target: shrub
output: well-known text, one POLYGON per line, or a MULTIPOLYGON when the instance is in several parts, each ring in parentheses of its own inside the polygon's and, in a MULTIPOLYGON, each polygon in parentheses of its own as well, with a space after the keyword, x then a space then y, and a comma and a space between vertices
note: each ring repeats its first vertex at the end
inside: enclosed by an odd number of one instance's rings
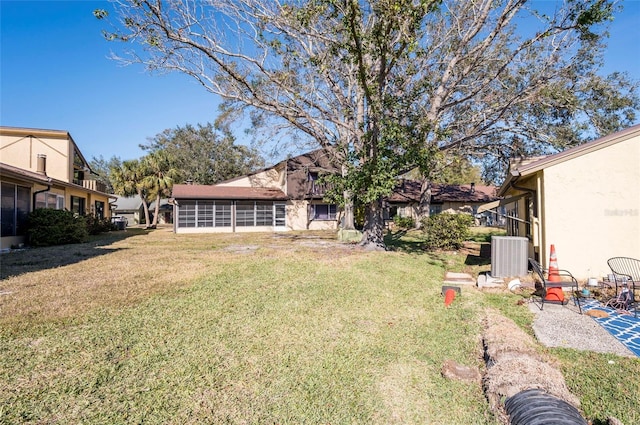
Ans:
POLYGON ((87 224, 84 217, 77 216, 72 212, 65 210, 58 210, 41 208, 35 210, 29 214, 27 229, 27 233, 30 245, 35 246, 46 246, 85 242, 88 238, 87 224))
POLYGON ((468 238, 470 234, 470 228, 473 223, 473 217, 468 214, 462 214, 440 213, 429 217, 423 220, 423 228, 426 235, 426 242, 429 249, 459 249, 468 238))
POLYGON ((393 221, 395 225, 399 228, 409 229, 415 227, 415 222, 413 218, 411 217, 402 217, 397 215, 393 217, 393 221))
POLYGON ((95 216, 90 215, 85 217, 86 222, 87 226, 87 230, 90 235, 95 235, 113 230, 116 230, 116 226, 112 223, 110 219, 106 218, 102 218, 95 216))

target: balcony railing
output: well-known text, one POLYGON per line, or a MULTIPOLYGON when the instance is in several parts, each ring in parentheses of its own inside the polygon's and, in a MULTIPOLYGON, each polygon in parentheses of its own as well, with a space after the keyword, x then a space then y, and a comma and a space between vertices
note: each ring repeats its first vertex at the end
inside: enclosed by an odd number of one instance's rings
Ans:
POLYGON ((316 181, 308 181, 307 186, 306 195, 310 197, 322 197, 327 191, 331 189, 331 186, 328 184, 323 184, 316 181))
POLYGON ((102 192, 106 192, 107 188, 105 184, 99 181, 95 180, 79 180, 75 179, 74 178, 73 183, 81 186, 86 189, 96 191, 102 192))

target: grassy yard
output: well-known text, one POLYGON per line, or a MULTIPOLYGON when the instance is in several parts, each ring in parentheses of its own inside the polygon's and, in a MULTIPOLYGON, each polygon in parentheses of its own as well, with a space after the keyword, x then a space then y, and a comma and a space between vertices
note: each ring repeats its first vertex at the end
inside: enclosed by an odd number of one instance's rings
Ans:
MULTIPOLYGON (((470 287, 445 310, 440 292, 444 271, 476 271, 489 269, 471 246, 457 253, 423 253, 418 235, 389 235, 390 252, 367 252, 350 245, 337 245, 331 233, 301 233, 210 235, 176 235, 166 228, 153 231, 134 229, 102 236, 86 244, 28 250, 3 254, 0 285, 0 423, 74 423, 97 424, 143 423, 414 424, 496 424, 480 384, 449 380, 441 375, 442 364, 449 359, 482 369, 481 314, 487 306, 498 308, 528 331, 532 315, 511 294, 484 294, 470 287)), ((546 350, 558 359, 572 391, 581 398, 584 411, 598 425, 612 413, 628 425, 638 422, 640 361, 569 350, 546 350), (609 359, 615 361, 617 373, 606 373, 609 359)))

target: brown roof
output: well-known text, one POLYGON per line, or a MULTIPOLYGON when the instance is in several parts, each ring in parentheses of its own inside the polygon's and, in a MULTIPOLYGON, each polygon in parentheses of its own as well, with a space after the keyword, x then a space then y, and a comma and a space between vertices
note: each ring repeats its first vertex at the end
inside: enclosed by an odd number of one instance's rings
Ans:
POLYGON ((32 182, 44 184, 48 184, 53 180, 44 174, 42 174, 28 170, 23 169, 4 163, 0 163, 0 175, 16 178, 24 179, 32 182))
POLYGON ((634 137, 640 136, 640 124, 639 124, 569 149, 556 154, 540 157, 527 158, 518 162, 510 167, 510 171, 500 189, 499 193, 504 194, 507 190, 511 182, 521 176, 525 176, 533 174, 548 167, 561 163, 624 141, 634 137))
MULTIPOLYGON (((432 183, 431 188, 431 203, 450 202, 463 202, 476 203, 493 201, 498 199, 496 187, 476 184, 472 190, 472 184, 462 185, 432 183)), ((421 190, 421 182, 416 180, 403 180, 396 188, 392 194, 386 199, 390 202, 419 202, 421 190)))
POLYGON ((172 197, 176 199, 214 199, 223 200, 287 200, 285 193, 278 189, 268 188, 239 187, 229 186, 194 185, 177 184, 173 186, 172 197))
POLYGON ((307 168, 312 171, 322 171, 337 172, 341 170, 332 164, 332 159, 327 152, 322 149, 318 149, 310 152, 287 159, 287 168, 289 171, 296 170, 303 168, 307 168))

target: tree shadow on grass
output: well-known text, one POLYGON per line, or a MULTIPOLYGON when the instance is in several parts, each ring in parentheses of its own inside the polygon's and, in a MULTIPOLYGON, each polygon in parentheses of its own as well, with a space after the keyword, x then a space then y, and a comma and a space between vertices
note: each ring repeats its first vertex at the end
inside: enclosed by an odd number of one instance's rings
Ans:
POLYGON ((92 258, 101 256, 121 250, 123 248, 106 248, 109 244, 134 236, 148 234, 150 230, 142 229, 128 229, 124 231, 117 231, 105 233, 91 237, 89 241, 84 243, 62 245, 14 250, 0 254, 0 281, 10 277, 43 270, 51 269, 72 264, 92 258))
POLYGON ((425 241, 411 236, 406 230, 397 230, 399 231, 389 232, 384 236, 384 241, 385 245, 389 251, 397 251, 415 254, 428 254, 429 252, 425 241))
POLYGON ((474 248, 467 247, 466 257, 465 261, 465 265, 474 266, 485 266, 491 264, 491 243, 480 243, 478 248, 472 247, 474 248))

